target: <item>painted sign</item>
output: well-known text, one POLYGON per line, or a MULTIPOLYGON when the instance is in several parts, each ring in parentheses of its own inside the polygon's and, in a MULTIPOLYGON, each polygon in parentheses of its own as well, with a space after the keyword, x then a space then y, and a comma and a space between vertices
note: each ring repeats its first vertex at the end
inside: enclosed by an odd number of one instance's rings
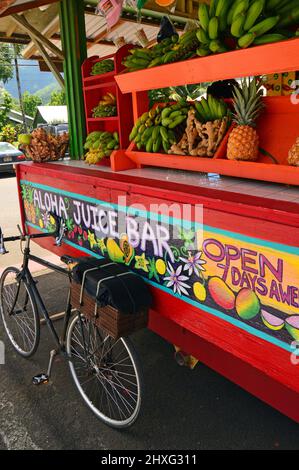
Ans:
POLYGON ((292 341, 299 338, 299 248, 279 244, 226 231, 213 227, 199 226, 189 221, 168 218, 143 210, 117 205, 33 183, 21 181, 22 196, 27 223, 32 226, 41 230, 53 231, 54 220, 48 212, 54 212, 65 219, 68 231, 64 242, 86 253, 100 257, 107 257, 116 262, 123 263, 144 277, 146 281, 159 288, 202 310, 226 320, 251 333, 288 350, 292 341))

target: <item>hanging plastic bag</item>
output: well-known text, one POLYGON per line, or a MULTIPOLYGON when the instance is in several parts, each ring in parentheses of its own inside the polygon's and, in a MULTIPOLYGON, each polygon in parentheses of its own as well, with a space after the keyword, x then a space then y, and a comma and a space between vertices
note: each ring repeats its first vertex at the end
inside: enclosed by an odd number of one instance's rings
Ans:
POLYGON ((112 28, 118 22, 121 15, 121 13, 123 5, 123 0, 100 0, 97 7, 96 12, 96 13, 100 14, 105 17, 107 24, 108 28, 112 28))
POLYGON ((177 34, 177 33, 174 26, 168 16, 163 16, 161 20, 159 34, 158 32, 157 38, 157 42, 161 42, 162 40, 177 34))

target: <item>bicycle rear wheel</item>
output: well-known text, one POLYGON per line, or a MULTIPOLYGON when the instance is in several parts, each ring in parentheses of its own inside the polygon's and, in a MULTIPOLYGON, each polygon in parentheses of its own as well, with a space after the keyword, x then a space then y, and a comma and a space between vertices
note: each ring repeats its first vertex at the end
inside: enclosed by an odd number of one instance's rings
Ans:
POLYGON ((143 383, 140 365, 132 343, 128 338, 121 338, 116 341, 78 313, 72 320, 68 329, 66 344, 67 353, 71 359, 69 363, 71 374, 78 390, 87 405, 97 417, 110 426, 116 428, 126 428, 133 424, 138 416, 141 406, 143 383))
POLYGON ((40 335, 40 325, 37 307, 34 296, 30 287, 27 283, 25 279, 19 279, 20 272, 17 268, 9 267, 3 271, 0 281, 0 310, 5 330, 12 345, 17 352, 22 356, 27 358, 33 355, 38 347, 40 335))

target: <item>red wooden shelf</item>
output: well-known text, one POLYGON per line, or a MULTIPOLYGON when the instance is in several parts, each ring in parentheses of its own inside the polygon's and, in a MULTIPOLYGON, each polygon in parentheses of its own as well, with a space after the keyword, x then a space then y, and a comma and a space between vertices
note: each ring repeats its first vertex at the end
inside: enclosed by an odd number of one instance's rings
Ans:
POLYGON ((277 165, 268 157, 261 154, 257 162, 231 161, 226 158, 228 134, 227 133, 213 159, 208 158, 150 153, 139 151, 131 144, 129 148, 122 152, 116 152, 112 159, 112 166, 115 171, 120 171, 134 167, 150 166, 161 167, 191 171, 213 173, 244 178, 294 185, 299 185, 299 167, 290 166, 287 162, 288 152, 298 136, 299 122, 299 105, 292 104, 290 96, 264 97, 265 109, 258 121, 257 128, 260 139, 260 147, 270 153, 276 159, 277 165))
POLYGON ((92 83, 113 78, 114 74, 115 76, 115 72, 114 70, 103 74, 94 75, 83 78, 84 84, 88 85, 91 83, 92 83))
MULTIPOLYGON (((115 80, 116 73, 121 73, 124 69, 122 62, 124 57, 128 56, 128 51, 135 46, 128 44, 119 49, 115 54, 109 55, 101 58, 96 56, 87 58, 82 65, 82 71, 83 87, 85 110, 87 133, 98 131, 119 132, 120 148, 127 148, 129 141, 128 137, 133 125, 133 116, 131 96, 122 94, 115 80), (93 109, 97 106, 103 95, 108 92, 112 92, 116 96, 117 116, 93 118, 92 115, 93 109), (114 71, 109 72, 93 76, 90 76, 92 68, 95 64, 106 59, 110 59, 114 61, 114 71)), ((110 162, 109 158, 101 161, 101 165, 106 165, 110 162)))
POLYGON ((193 84, 227 79, 248 76, 260 75, 299 70, 299 37, 281 42, 248 48, 210 56, 192 59, 185 61, 173 63, 129 73, 121 73, 115 77, 122 93, 137 92, 147 90, 172 86, 178 86, 184 84, 193 84))
POLYGON ((92 118, 94 117, 90 118, 87 118, 87 121, 90 122, 107 121, 118 121, 118 116, 111 116, 109 117, 104 117, 92 118))
POLYGON ((287 183, 293 185, 298 185, 299 181, 299 167, 295 167, 286 165, 279 165, 264 163, 253 162, 233 161, 222 159, 181 156, 162 154, 150 154, 145 152, 133 151, 126 151, 125 155, 136 164, 136 167, 150 166, 177 169, 200 172, 213 173, 229 176, 280 183, 287 183))
POLYGON ((84 91, 93 91, 102 88, 116 87, 116 85, 115 81, 110 81, 108 82, 103 82, 92 85, 86 86, 84 87, 84 91))

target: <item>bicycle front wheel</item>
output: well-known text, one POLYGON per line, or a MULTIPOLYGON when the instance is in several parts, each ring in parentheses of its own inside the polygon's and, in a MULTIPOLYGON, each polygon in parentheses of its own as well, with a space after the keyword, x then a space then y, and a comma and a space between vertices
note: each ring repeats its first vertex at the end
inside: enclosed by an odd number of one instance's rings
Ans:
POLYGON ((68 329, 66 347, 70 360, 69 364, 71 373, 76 386, 85 402, 97 417, 110 426, 116 428, 126 428, 133 424, 137 418, 140 411, 143 383, 139 362, 133 346, 130 340, 121 338, 116 341, 78 313, 72 320, 68 329))
POLYGON ((5 330, 12 345, 17 352, 22 356, 27 358, 33 355, 38 347, 40 335, 40 323, 36 304, 34 296, 30 287, 24 279, 20 278, 20 272, 17 268, 9 267, 2 274, 0 281, 0 310, 5 330))

